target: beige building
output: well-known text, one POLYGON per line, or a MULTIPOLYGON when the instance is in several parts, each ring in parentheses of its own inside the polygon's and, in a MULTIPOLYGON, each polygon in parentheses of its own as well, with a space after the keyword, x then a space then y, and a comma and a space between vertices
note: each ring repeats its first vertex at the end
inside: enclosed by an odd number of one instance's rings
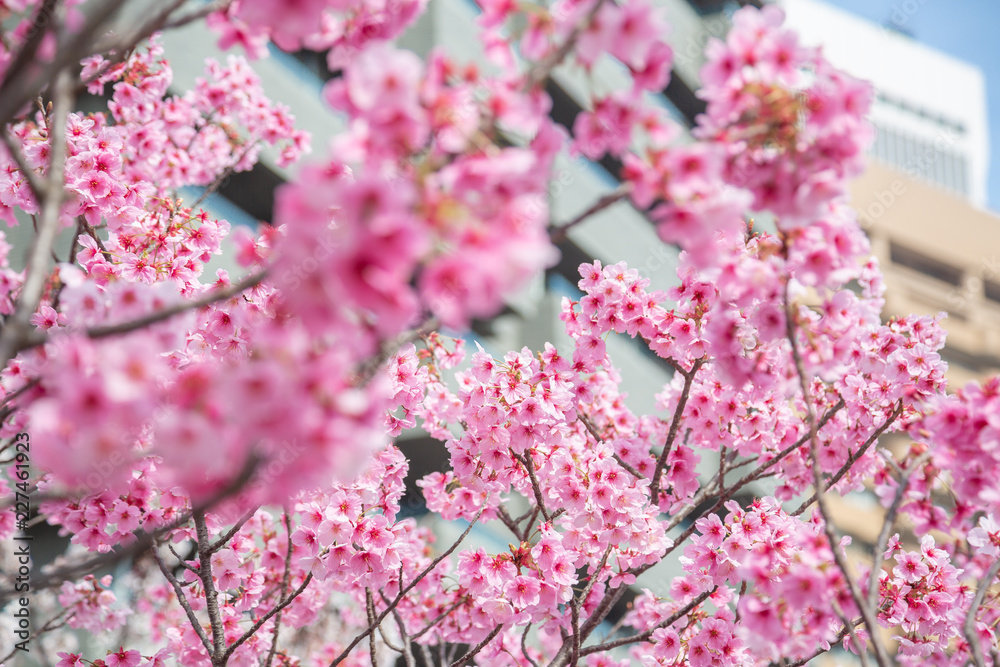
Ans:
POLYGON ((887 285, 885 315, 932 314, 944 311, 949 315, 943 324, 949 335, 943 357, 949 363, 948 382, 954 389, 973 379, 982 379, 1000 371, 1000 216, 973 206, 964 199, 937 186, 917 179, 881 161, 871 160, 867 172, 852 185, 852 203, 880 261, 887 285))

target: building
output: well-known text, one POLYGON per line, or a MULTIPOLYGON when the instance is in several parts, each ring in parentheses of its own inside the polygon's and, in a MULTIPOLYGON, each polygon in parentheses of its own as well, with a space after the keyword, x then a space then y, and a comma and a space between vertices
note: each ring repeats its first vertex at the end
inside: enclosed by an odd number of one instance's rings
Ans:
POLYGON ((949 313, 943 325, 950 335, 943 356, 949 364, 949 382, 956 387, 1000 370, 1000 256, 1000 217, 984 209, 989 156, 985 78, 976 67, 929 48, 895 29, 879 26, 816 0, 782 0, 789 25, 798 31, 805 45, 823 45, 824 52, 835 65, 873 84, 875 92, 871 118, 877 134, 869 155, 869 168, 851 187, 852 203, 882 265, 887 283, 886 315, 949 313))

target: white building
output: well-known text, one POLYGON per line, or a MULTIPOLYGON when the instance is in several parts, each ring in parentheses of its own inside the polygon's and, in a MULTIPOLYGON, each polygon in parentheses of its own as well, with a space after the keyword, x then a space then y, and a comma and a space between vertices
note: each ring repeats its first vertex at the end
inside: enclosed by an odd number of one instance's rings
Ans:
POLYGON ((823 51, 833 64, 853 75, 871 82, 877 92, 870 117, 878 133, 872 149, 873 157, 910 175, 932 183, 962 197, 977 207, 985 206, 989 152, 985 81, 983 73, 976 67, 933 49, 896 30, 878 25, 816 0, 779 0, 786 12, 788 25, 798 31, 804 44, 811 46, 823 45, 823 51))

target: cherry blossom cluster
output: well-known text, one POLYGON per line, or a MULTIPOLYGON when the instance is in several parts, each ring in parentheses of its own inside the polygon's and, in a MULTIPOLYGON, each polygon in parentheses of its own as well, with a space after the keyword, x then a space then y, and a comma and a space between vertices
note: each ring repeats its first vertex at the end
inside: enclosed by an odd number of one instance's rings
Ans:
MULTIPOLYGON (((0 150, 0 217, 13 224, 45 218, 57 136, 66 137, 65 188, 56 224, 75 233, 70 255, 56 265, 12 272, 0 241, 0 313, 15 321, 31 284, 44 284, 26 316, 31 329, 2 373, 3 434, 31 431, 42 515, 74 544, 70 553, 131 560, 115 591, 109 578, 78 577, 62 558, 42 572, 59 581, 55 619, 91 634, 60 642, 58 666, 357 665, 443 661, 487 665, 618 666, 623 646, 644 666, 754 666, 808 659, 838 645, 882 658, 889 628, 900 664, 983 664, 997 641, 1000 530, 995 490, 997 380, 946 396, 940 317, 882 317, 884 285, 867 240, 842 196, 871 134, 864 120, 871 89, 832 68, 819 52, 801 47, 776 7, 739 10, 726 42, 712 41, 703 75, 708 107, 690 144, 649 100, 668 82, 672 58, 664 13, 645 0, 564 2, 529 7, 505 0, 481 2, 482 41, 494 70, 481 70, 437 50, 425 60, 388 44, 425 9, 424 1, 236 0, 208 15, 222 42, 263 56, 270 41, 285 50, 325 50, 335 77, 322 96, 347 121, 327 157, 307 165, 277 193, 272 226, 237 231, 176 194, 184 185, 214 189, 229 171, 253 168, 266 144, 291 164, 309 147, 286 108, 267 99, 252 69, 239 57, 209 64, 191 92, 168 95, 173 76, 157 42, 85 58, 81 80, 96 94, 111 88, 108 113, 70 113, 64 129, 49 106, 24 110, 7 127, 11 147, 0 150), (626 264, 582 263, 579 300, 563 299, 560 315, 569 342, 502 353, 430 332, 495 314, 506 296, 555 260, 547 201, 556 157, 563 153, 621 159, 622 197, 649 214, 662 239, 682 245, 677 282, 664 292, 626 264), (616 59, 627 72, 627 89, 596 92, 570 129, 551 121, 543 84, 555 66, 597 68, 601 59, 616 59), (673 372, 649 415, 633 412, 607 343, 612 336, 630 336, 673 372), (880 542, 868 558, 838 533, 826 506, 830 495, 873 490, 888 510, 880 542), (443 468, 414 481, 396 439, 419 427, 447 453, 443 468), (228 235, 247 278, 203 271, 228 235), (404 511, 406 502, 462 532, 448 545, 404 511), (607 638, 599 630, 632 586, 646 589, 607 638), (879 440, 890 433, 908 433, 918 444, 890 450, 879 440), (109 633, 128 623, 128 642, 109 633)), ((11 40, 0 40, 0 76, 31 35, 23 20, 11 40)), ((5 2, 0 18, 27 17, 40 3, 5 2)), ((0 505, 0 538, 15 530, 14 512, 0 505)), ((53 32, 39 46, 43 62, 58 45, 53 32)), ((12 491, 5 460, 0 490, 12 491)))
POLYGON ((269 41, 288 53, 306 49, 327 53, 328 68, 338 70, 371 45, 387 42, 400 35, 425 9, 428 0, 366 0, 362 2, 347 2, 343 0, 308 0, 304 2, 284 0, 234 0, 222 10, 208 15, 208 25, 220 33, 219 48, 226 49, 238 43, 254 58, 266 56, 269 41), (279 15, 284 20, 274 21, 279 15))

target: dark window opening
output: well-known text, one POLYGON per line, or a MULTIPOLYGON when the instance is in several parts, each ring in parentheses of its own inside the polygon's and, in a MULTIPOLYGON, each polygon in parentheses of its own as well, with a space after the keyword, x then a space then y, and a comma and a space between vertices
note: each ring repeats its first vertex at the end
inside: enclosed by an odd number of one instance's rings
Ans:
POLYGON ((1000 303, 1000 283, 988 280, 984 282, 984 294, 986 298, 996 303, 1000 303))
POLYGON ((956 286, 961 286, 963 271, 959 268, 920 252, 901 246, 893 241, 890 245, 890 258, 893 263, 919 272, 946 283, 956 286))
POLYGON ((218 193, 227 199, 256 220, 270 223, 273 210, 275 191, 277 187, 285 183, 284 179, 259 161, 251 170, 243 172, 236 172, 229 175, 218 189, 218 193))

